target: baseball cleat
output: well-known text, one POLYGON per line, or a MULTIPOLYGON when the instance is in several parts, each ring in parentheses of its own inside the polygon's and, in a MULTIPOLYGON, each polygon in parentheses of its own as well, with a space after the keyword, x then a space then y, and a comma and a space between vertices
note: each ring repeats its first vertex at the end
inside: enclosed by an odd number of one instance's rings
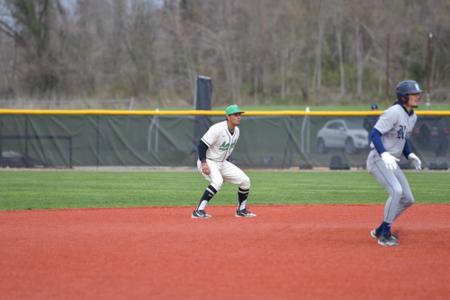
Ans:
POLYGON ((192 218, 201 218, 206 219, 212 217, 211 215, 207 213, 203 210, 194 210, 192 214, 192 218))
POLYGON ((246 209, 241 209, 243 210, 237 210, 235 216, 238 217, 244 217, 248 218, 252 217, 256 217, 256 214, 253 213, 246 209))
POLYGON ((392 235, 386 236, 383 235, 378 238, 378 244, 382 246, 398 246, 399 244, 396 238, 395 239, 392 235))
MULTIPOLYGON (((382 234, 377 233, 375 228, 374 230, 373 228, 370 233, 371 237, 375 239, 379 239, 381 235, 382 234)), ((393 239, 398 240, 398 238, 395 234, 391 234, 390 231, 387 235, 388 237, 392 237, 393 239)))

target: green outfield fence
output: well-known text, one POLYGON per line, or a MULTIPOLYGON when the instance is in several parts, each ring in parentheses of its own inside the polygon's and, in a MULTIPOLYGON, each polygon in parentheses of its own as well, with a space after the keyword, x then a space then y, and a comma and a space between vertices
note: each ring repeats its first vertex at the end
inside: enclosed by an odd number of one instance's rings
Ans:
MULTIPOLYGON (((49 167, 58 168, 84 166, 107 167, 111 166, 186 167, 194 167, 196 159, 196 125, 200 120, 207 125, 224 120, 223 111, 177 110, 131 111, 109 110, 26 110, 0 109, 0 161, 2 167, 49 167)), ((381 111, 286 111, 252 111, 246 112, 241 122, 241 137, 231 159, 243 168, 287 168, 298 167, 306 169, 314 167, 329 167, 339 169, 364 168, 368 150, 368 132, 381 111)), ((432 169, 447 169, 449 153, 448 143, 450 111, 417 111, 419 118, 411 138, 413 149, 423 160, 425 167, 432 169)), ((402 160, 402 167, 407 168, 407 162, 402 160)))

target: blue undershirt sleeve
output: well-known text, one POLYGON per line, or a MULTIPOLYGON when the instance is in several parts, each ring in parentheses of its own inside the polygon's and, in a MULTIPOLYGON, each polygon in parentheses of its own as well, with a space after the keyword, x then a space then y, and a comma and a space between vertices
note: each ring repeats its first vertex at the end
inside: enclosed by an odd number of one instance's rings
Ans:
POLYGON ((375 128, 373 128, 370 134, 370 139, 373 143, 375 147, 375 148, 380 155, 384 152, 386 151, 383 144, 381 140, 381 136, 382 136, 381 132, 379 131, 375 128))
POLYGON ((405 143, 403 150, 403 155, 408 159, 409 154, 413 153, 412 152, 409 142, 408 138, 407 140, 406 138, 405 143))

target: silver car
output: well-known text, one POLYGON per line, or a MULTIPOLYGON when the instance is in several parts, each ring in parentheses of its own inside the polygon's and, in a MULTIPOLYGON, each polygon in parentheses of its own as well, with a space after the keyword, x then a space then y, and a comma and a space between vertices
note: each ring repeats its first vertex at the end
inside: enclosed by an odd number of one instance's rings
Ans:
POLYGON ((316 142, 316 146, 317 152, 322 154, 327 152, 327 150, 331 148, 336 149, 344 149, 347 154, 352 154, 359 150, 368 148, 368 132, 363 128, 363 124, 361 120, 353 119, 334 119, 326 122, 322 128, 318 132, 316 142))

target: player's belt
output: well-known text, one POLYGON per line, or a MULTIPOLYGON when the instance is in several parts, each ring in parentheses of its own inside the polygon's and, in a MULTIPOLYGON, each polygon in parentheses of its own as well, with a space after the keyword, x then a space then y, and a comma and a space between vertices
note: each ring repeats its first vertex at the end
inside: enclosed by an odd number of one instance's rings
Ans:
POLYGON ((225 161, 225 159, 221 160, 217 160, 209 158, 206 159, 216 162, 221 162, 225 161))

